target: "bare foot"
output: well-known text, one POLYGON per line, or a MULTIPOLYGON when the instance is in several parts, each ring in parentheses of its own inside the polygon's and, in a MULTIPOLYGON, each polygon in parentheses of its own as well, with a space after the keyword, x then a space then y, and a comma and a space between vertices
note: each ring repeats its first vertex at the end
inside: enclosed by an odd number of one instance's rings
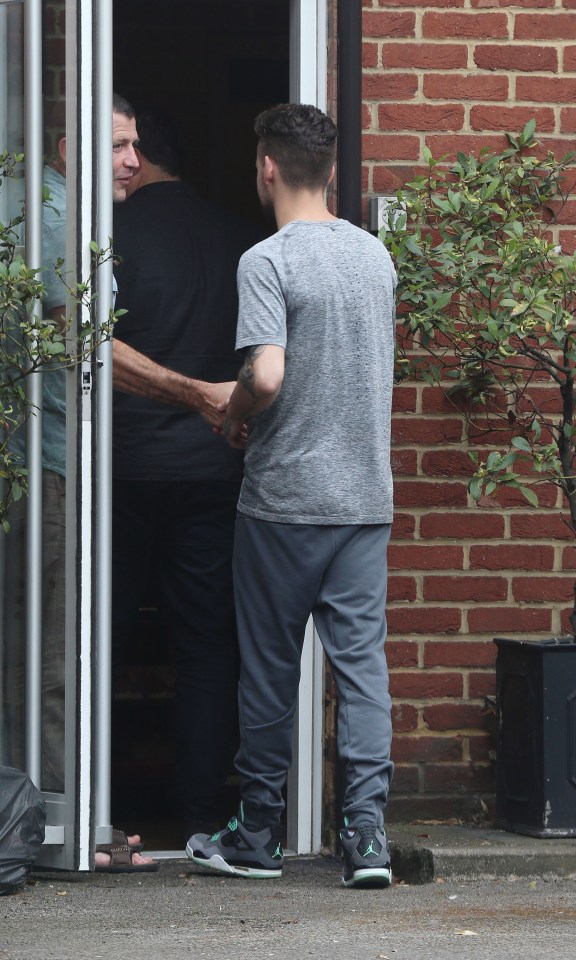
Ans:
MULTIPOLYGON (((110 865, 111 859, 110 854, 98 851, 95 855, 95 862, 96 866, 105 867, 110 865)), ((144 856, 137 852, 133 852, 131 855, 132 864, 137 865, 142 865, 154 862, 152 857, 144 856)), ((130 846, 133 840, 133 837, 129 837, 130 846)))

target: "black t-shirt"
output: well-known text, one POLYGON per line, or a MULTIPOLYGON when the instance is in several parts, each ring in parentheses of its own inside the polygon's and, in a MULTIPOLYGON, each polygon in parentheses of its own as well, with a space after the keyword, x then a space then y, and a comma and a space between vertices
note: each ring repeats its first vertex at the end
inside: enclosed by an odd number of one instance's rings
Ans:
MULTIPOLYGON (((235 335, 238 309, 236 272, 240 255, 263 237, 258 227, 199 197, 189 185, 174 180, 146 185, 135 192, 130 199, 114 208, 114 254, 123 260, 113 269, 118 285, 116 308, 129 311, 115 325, 114 336, 162 365, 200 380, 214 382, 235 380, 241 363, 235 351, 235 335)), ((113 470, 115 477, 157 480, 240 480, 242 471, 242 453, 231 449, 197 414, 115 390, 113 400, 113 470)))

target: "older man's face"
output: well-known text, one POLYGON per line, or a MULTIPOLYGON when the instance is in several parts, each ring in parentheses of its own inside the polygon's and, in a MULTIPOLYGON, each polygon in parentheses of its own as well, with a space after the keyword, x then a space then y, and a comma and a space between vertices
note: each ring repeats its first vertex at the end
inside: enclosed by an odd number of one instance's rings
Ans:
POLYGON ((113 202, 120 202, 126 199, 129 183, 140 165, 135 148, 138 139, 135 119, 126 117, 122 114, 113 112, 112 118, 113 156, 113 202))

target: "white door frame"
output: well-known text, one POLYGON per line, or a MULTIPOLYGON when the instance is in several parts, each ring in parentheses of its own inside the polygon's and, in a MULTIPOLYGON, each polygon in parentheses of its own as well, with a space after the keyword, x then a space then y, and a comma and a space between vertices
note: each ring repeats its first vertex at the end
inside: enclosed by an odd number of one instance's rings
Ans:
MULTIPOLYGON (((323 716, 324 666, 323 651, 311 619, 307 625, 301 664, 301 678, 293 741, 293 759, 287 782, 287 848, 299 854, 319 852, 321 845, 324 730, 323 716)), ((314 105, 326 111, 327 99, 327 19, 326 0, 291 0, 290 15, 290 100, 314 105)))

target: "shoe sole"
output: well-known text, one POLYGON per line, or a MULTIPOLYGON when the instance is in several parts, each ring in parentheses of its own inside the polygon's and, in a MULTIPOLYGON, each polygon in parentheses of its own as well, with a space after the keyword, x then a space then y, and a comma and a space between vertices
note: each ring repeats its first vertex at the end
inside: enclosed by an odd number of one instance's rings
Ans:
POLYGON ((346 887, 375 886, 387 887, 391 885, 392 881, 392 871, 388 869, 374 867, 355 871, 352 877, 347 879, 342 875, 342 885, 346 887))
POLYGON ((256 879, 274 879, 281 878, 282 874, 282 868, 274 869, 259 868, 229 864, 220 854, 215 854, 209 858, 202 858, 194 855, 192 850, 187 844, 186 851, 187 856, 197 865, 226 875, 232 875, 245 878, 256 879))

